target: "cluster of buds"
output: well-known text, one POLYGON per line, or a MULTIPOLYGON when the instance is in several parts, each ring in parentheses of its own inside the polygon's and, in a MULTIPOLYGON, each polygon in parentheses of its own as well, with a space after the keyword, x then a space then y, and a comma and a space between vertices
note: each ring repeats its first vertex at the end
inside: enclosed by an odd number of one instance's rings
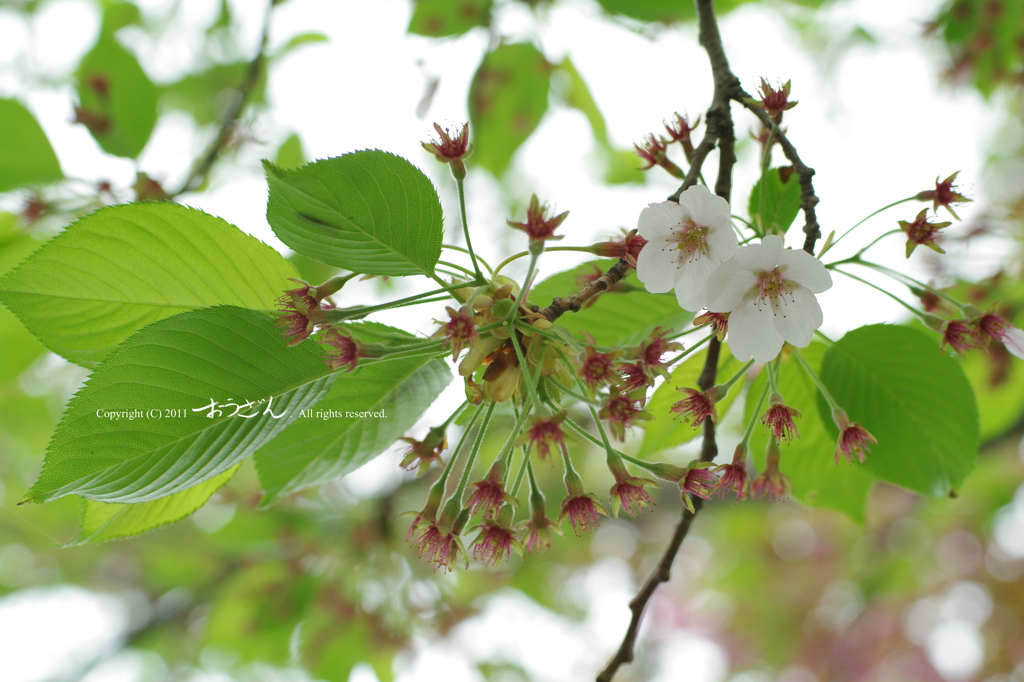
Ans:
POLYGON ((499 282, 477 290, 466 288, 458 291, 471 305, 473 314, 465 307, 458 313, 449 308, 450 320, 437 333, 451 343, 453 350, 468 346, 469 350, 459 363, 458 370, 461 376, 466 377, 467 393, 472 403, 477 404, 485 397, 499 403, 521 396, 521 385, 524 377, 520 354, 530 366, 531 376, 538 376, 546 383, 552 380, 550 388, 557 392, 557 382, 564 387, 571 386, 572 380, 568 369, 560 359, 566 348, 565 344, 545 337, 540 333, 551 329, 552 323, 544 317, 522 307, 517 299, 519 288, 514 282, 499 277, 499 282), (520 323, 513 332, 503 323, 514 315, 520 323), (494 327, 481 335, 476 329, 484 324, 494 327), (472 378, 482 367, 481 386, 472 378))

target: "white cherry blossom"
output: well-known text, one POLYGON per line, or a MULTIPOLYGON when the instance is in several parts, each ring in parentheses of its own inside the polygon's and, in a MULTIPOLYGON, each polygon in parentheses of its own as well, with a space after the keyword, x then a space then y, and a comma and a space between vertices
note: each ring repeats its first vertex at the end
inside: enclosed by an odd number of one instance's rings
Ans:
POLYGON ((641 212, 638 223, 638 233, 648 241, 637 258, 637 276, 650 293, 666 293, 674 288, 680 307, 690 311, 700 310, 707 302, 707 280, 718 265, 731 257, 738 247, 737 237, 731 225, 729 203, 701 185, 694 185, 681 194, 678 203, 669 201, 650 205, 641 212))
POLYGON ((740 247, 732 258, 719 266, 708 280, 709 312, 730 312, 728 332, 730 351, 740 361, 753 359, 759 362, 768 362, 778 355, 785 341, 799 347, 806 347, 823 320, 821 309, 815 297, 832 286, 831 276, 820 261, 804 251, 784 249, 782 239, 776 235, 766 235, 760 243, 740 247))

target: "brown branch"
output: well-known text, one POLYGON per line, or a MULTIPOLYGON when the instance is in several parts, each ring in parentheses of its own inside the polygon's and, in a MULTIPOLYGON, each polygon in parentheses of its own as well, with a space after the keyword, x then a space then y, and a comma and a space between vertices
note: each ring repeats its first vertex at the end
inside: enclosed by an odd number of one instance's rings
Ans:
POLYGON ((254 89, 261 75, 266 57, 265 52, 268 44, 272 6, 267 11, 260 44, 256 55, 250 63, 244 79, 238 87, 238 95, 226 112, 217 135, 205 153, 196 161, 188 178, 177 191, 168 196, 172 198, 201 186, 212 169, 231 136, 234 127, 254 89))
POLYGON ((567 298, 563 297, 556 297, 548 307, 542 310, 534 305, 534 310, 552 322, 566 312, 578 312, 587 301, 606 291, 612 286, 626 277, 631 267, 625 260, 621 259, 598 279, 589 283, 578 292, 567 298))
POLYGON ((784 154, 793 166, 801 184, 801 208, 805 217, 805 225, 803 229, 805 236, 803 250, 813 255, 816 241, 821 237, 820 226, 817 220, 815 208, 819 200, 814 191, 812 179, 815 174, 815 170, 804 163, 801 159, 795 147, 784 133, 775 124, 765 110, 751 103, 752 97, 737 85, 737 89, 733 95, 733 99, 743 105, 755 115, 765 127, 770 130, 775 127, 774 133, 775 139, 779 142, 784 154))
MULTIPOLYGON (((733 93, 741 89, 738 79, 732 74, 725 54, 713 9, 713 0, 695 0, 699 26, 699 40, 708 55, 714 77, 715 87, 712 103, 707 113, 707 133, 695 152, 693 161, 682 186, 670 199, 677 200, 682 191, 695 183, 705 158, 717 142, 720 162, 714 192, 729 202, 732 185, 732 173, 736 160, 734 148, 735 134, 730 107, 733 93)), ((647 605, 660 585, 670 580, 671 568, 696 515, 704 505, 701 499, 692 496, 694 511, 683 509, 671 539, 655 569, 630 603, 631 619, 619 649, 597 678, 597 682, 611 682, 619 668, 634 659, 634 649, 640 626, 647 605)), ((714 336, 710 341, 704 366, 698 381, 698 387, 705 391, 715 385, 721 344, 714 336)), ((705 419, 700 460, 704 462, 712 462, 718 454, 714 422, 705 419)))

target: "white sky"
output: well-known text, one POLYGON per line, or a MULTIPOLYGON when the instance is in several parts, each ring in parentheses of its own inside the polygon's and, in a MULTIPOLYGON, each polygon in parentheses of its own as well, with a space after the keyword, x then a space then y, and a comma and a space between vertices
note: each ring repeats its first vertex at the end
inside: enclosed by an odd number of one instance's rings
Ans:
MULTIPOLYGON (((791 79, 799 106, 786 114, 786 125, 805 162, 817 169, 818 214, 824 233, 843 230, 877 208, 930 187, 935 177, 961 170, 960 181, 983 203, 986 194, 978 179, 999 115, 971 90, 938 86, 937 51, 921 41, 922 22, 935 15, 940 0, 852 0, 837 3, 819 15, 832 41, 856 23, 874 35, 881 44, 851 48, 828 71, 808 55, 797 35, 773 12, 759 6, 745 6, 723 20, 720 27, 733 70, 751 92, 762 75, 775 83, 791 79)), ((276 46, 299 32, 323 31, 331 42, 303 47, 276 65, 271 77, 270 113, 256 124, 256 135, 268 143, 242 152, 239 165, 220 169, 211 192, 185 199, 280 247, 264 219, 266 188, 257 159, 274 155, 277 145, 293 130, 299 131, 311 158, 333 156, 363 148, 381 148, 407 157, 431 176, 440 190, 450 230, 458 224, 456 198, 446 170, 420 148, 433 120, 452 124, 468 119, 464 94, 487 43, 482 31, 444 42, 404 35, 410 9, 409 0, 291 0, 276 10, 271 36, 276 46), (442 78, 426 119, 414 117, 427 74, 442 78)), ((590 0, 560 0, 538 26, 520 3, 501 3, 495 22, 501 32, 517 39, 536 38, 552 63, 569 54, 603 110, 615 146, 627 148, 675 112, 703 113, 711 99, 711 76, 694 27, 670 29, 650 39, 605 22, 590 0)), ((646 203, 661 200, 676 186, 670 178, 653 175, 647 187, 602 186, 594 145, 581 113, 556 107, 520 153, 504 188, 486 174, 469 177, 469 215, 482 252, 495 264, 517 243, 505 226, 507 197, 523 203, 532 191, 571 214, 563 229, 566 244, 584 244, 634 224, 646 203)), ((70 125, 73 91, 68 85, 32 91, 22 78, 26 69, 47 78, 63 78, 93 42, 99 23, 87 0, 51 0, 30 27, 9 10, 0 9, 0 96, 22 98, 41 120, 67 175, 131 185, 135 172, 131 162, 102 155, 83 127, 70 125)), ((829 336, 863 324, 898 319, 901 310, 885 297, 836 276, 834 288, 820 297, 829 336)), ((182 116, 167 116, 141 158, 142 169, 176 187, 200 148, 182 116)), ((15 596, 0 600, 0 637, 7 652, 26 651, 47 639, 51 653, 60 634, 42 627, 45 609, 27 610, 15 596)), ((171 35, 154 52, 140 51, 139 56, 155 80, 171 80, 189 66, 195 49, 171 35)), ((706 640, 683 634, 675 644, 703 663, 689 672, 692 682, 719 682, 725 673, 720 651, 706 640)), ((840 258, 924 207, 909 204, 869 223, 832 254, 840 258)), ((753 144, 742 150, 735 183, 734 212, 745 214, 746 195, 755 178, 753 144)), ((584 629, 573 635, 592 648, 577 659, 602 666, 617 639, 584 629)), ((5 682, 30 682, 46 675, 10 655, 0 654, 0 671, 5 682)), ((232 2, 243 21, 242 33, 254 47, 264 2, 232 2)), ((215 0, 181 0, 188 14, 183 25, 204 26, 213 18, 215 0)), ((886 265, 919 269, 918 254, 906 265, 902 240, 895 236, 879 250, 886 265)), ((444 647, 425 647, 400 680, 418 679, 414 673, 451 655, 444 647)), ((351 480, 380 484, 395 474, 394 461, 383 457, 351 480)), ((595 602, 605 614, 618 612, 622 625, 630 591, 618 590, 595 602)), ((503 596, 483 618, 505 613, 510 628, 528 609, 503 596)), ((104 619, 112 629, 121 616, 94 604, 74 611, 76 618, 104 619)), ((594 670, 559 670, 561 680, 592 679, 594 670)), ((569 258, 541 263, 547 275, 581 260, 569 258)), ((737 110, 737 137, 744 138, 754 120, 737 110)), ((155 17, 165 13, 165 0, 140 1, 155 17)), ((524 651, 528 669, 542 671, 546 662, 524 651)), ((938 648, 957 634, 943 631, 928 641, 938 648)), ((419 313, 423 331, 437 311, 419 313)), ((408 309, 382 321, 411 318, 408 309)), ((666 670, 677 661, 666 655, 666 670)), ((363 668, 358 680, 373 675, 363 668)))

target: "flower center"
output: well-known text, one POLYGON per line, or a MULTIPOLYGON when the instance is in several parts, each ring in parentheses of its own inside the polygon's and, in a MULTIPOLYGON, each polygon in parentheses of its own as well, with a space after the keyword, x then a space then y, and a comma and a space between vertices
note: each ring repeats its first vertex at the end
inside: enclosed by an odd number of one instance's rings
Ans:
POLYGON ((772 270, 759 273, 758 278, 757 307, 760 309, 763 304, 767 303, 774 307, 780 297, 790 295, 793 289, 792 284, 784 279, 782 274, 778 268, 772 270))
POLYGON ((707 240, 708 228, 699 226, 688 219, 677 225, 675 238, 680 254, 680 260, 692 261, 700 255, 707 255, 708 249, 707 240))

